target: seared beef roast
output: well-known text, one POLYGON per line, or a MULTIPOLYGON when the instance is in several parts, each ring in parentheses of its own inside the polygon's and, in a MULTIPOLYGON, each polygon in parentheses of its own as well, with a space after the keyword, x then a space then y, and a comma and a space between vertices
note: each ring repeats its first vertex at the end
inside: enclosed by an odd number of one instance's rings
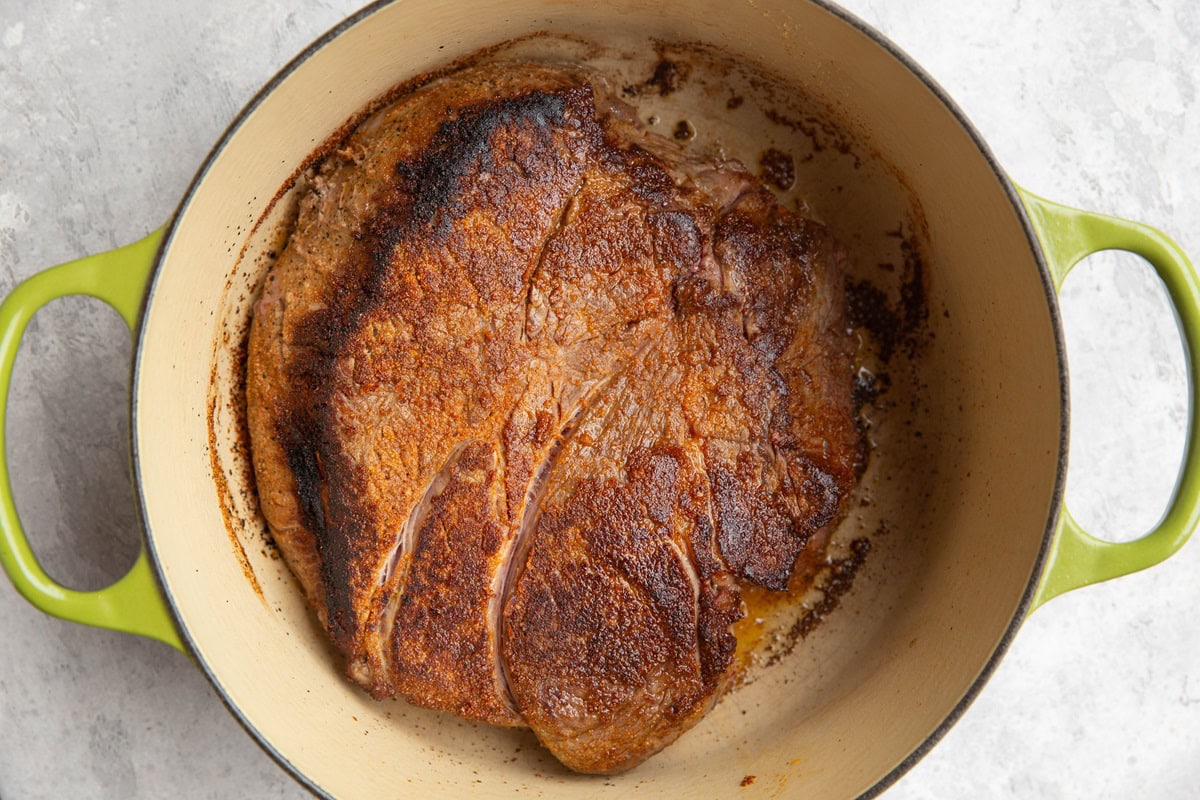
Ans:
POLYGON ((821 226, 787 210, 738 165, 691 162, 677 144, 647 133, 589 75, 564 67, 503 65, 467 70, 424 86, 363 123, 310 179, 294 229, 255 306, 248 356, 248 412, 261 505, 276 542, 356 681, 377 697, 401 696, 417 704, 500 725, 527 725, 566 766, 589 773, 626 770, 670 743, 705 713, 730 683, 742 581, 785 591, 798 556, 820 530, 837 519, 855 477, 860 448, 851 402, 852 341, 844 313, 844 253, 821 226))

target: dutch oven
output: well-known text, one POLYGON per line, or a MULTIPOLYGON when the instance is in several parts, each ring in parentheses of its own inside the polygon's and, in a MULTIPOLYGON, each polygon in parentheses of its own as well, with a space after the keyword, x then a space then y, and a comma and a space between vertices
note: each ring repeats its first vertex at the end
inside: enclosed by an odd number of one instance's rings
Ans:
POLYGON ((1144 225, 1058 205, 1016 187, 947 95, 895 46, 838 7, 809 0, 578 3, 403 0, 374 4, 341 23, 292 62, 245 108, 208 157, 168 225, 136 244, 41 272, 15 288, 0 308, 0 396, 6 397, 19 341, 35 310, 63 294, 92 294, 115 307, 136 335, 130 411, 134 480, 145 531, 144 549, 127 575, 99 592, 70 591, 49 579, 32 554, 16 514, 4 465, 0 557, 16 588, 39 609, 66 619, 152 637, 190 654, 243 725, 279 763, 316 792, 340 797, 514 795, 530 791, 565 797, 769 795, 847 797, 881 792, 933 746, 979 692, 1028 614, 1060 593, 1152 566, 1179 550, 1196 524, 1200 498, 1200 458, 1190 438, 1176 491, 1164 519, 1140 540, 1114 544, 1090 536, 1063 504, 1068 436, 1068 380, 1056 293, 1073 265, 1094 252, 1117 248, 1143 256, 1163 279, 1180 322, 1192 376, 1200 346, 1200 289, 1188 259, 1167 237, 1144 225), (814 103, 836 111, 920 208, 918 232, 928 305, 928 338, 918 360, 920 460, 877 449, 872 496, 852 522, 864 529, 891 521, 841 609, 779 662, 723 700, 702 724, 658 756, 626 775, 600 779, 565 773, 523 733, 474 726, 397 702, 377 703, 338 676, 336 661, 279 562, 254 551, 253 499, 236 493, 245 458, 226 384, 237 371, 236 340, 271 245, 271 224, 286 213, 289 182, 317 146, 392 86, 476 51, 539 31, 600 42, 703 43, 762 66, 814 103))

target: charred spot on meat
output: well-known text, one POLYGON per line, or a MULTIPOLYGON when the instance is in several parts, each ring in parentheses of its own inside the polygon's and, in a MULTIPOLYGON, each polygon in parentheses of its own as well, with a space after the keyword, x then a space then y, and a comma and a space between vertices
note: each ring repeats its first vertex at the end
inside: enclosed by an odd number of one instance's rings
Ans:
POLYGON ((498 725, 528 726, 564 764, 581 772, 627 770, 673 741, 702 717, 730 685, 742 584, 785 590, 800 555, 840 518, 860 465, 845 294, 845 253, 822 226, 786 209, 739 164, 696 161, 678 145, 618 115, 603 81, 568 67, 494 64, 439 78, 369 118, 310 176, 297 221, 256 303, 247 360, 247 407, 260 503, 275 540, 332 641, 345 654, 347 675, 377 698, 393 697, 498 725))

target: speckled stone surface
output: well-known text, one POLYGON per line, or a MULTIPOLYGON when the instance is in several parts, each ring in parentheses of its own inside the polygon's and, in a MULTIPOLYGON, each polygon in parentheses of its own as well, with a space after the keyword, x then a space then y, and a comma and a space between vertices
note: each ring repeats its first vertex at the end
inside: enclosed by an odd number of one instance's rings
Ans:
MULTIPOLYGON (((163 223, 224 125, 278 68, 357 5, 339 0, 256 4, 222 0, 180 6, 152 1, 34 3, 0 0, 0 291, 52 264, 127 243, 163 223)), ((898 43, 954 97, 1017 181, 1055 199, 1152 223, 1172 234, 1195 258, 1200 255, 1200 5, 1190 0, 849 0, 844 5, 898 43)), ((928 756, 886 793, 888 798, 1194 798, 1200 795, 1200 542, 1158 568, 1060 598, 1033 615, 980 697, 928 756)), ((0 798, 294 798, 308 794, 256 747, 188 659, 154 642, 62 622, 33 610, 0 578, 0 798)), ((136 513, 126 465, 129 336, 114 313, 98 301, 58 300, 36 317, 22 346, 10 399, 8 450, 19 509, 39 556, 53 577, 78 588, 103 587, 127 569, 138 548, 136 513)), ((1068 279, 1062 302, 1071 365, 1073 426, 1068 502, 1083 524, 1109 538, 1131 539, 1152 526, 1170 497, 1186 424, 1186 370, 1166 297, 1147 267, 1131 256, 1097 256, 1068 279)))

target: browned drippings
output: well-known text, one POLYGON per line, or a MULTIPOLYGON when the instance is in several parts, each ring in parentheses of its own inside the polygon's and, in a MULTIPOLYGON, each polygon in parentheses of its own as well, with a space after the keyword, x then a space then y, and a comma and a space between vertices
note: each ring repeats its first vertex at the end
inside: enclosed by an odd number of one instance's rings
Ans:
POLYGON ((656 64, 654 72, 643 84, 643 88, 657 92, 660 96, 666 96, 678 90, 688 76, 690 70, 687 65, 664 58, 656 64))
POLYGON ((680 120, 676 125, 672 135, 675 140, 680 141, 688 141, 695 137, 695 130, 691 123, 686 120, 680 120))
MULTIPOLYGON (((876 354, 880 362, 886 366, 897 351, 902 351, 910 359, 916 356, 921 346, 929 337, 927 326, 929 310, 924 267, 916 237, 904 235, 902 228, 887 234, 899 239, 903 262, 901 269, 898 298, 894 299, 877 284, 868 279, 852 279, 847 282, 847 307, 852 325, 870 334, 874 342, 876 354)), ((897 271, 894 263, 879 264, 881 270, 891 273, 897 271)))
POLYGON ((853 326, 871 335, 877 347, 877 354, 880 361, 885 364, 889 362, 903 335, 901 323, 902 318, 884 291, 875 284, 868 281, 850 279, 846 288, 848 313, 853 326))
POLYGON ((774 147, 765 150, 760 157, 759 166, 759 175, 766 182, 783 191, 791 190, 795 183, 795 165, 791 155, 774 147))
MULTIPOLYGON (((242 544, 239 532, 245 530, 247 524, 236 512, 229 480, 219 459, 217 438, 213 423, 215 416, 215 403, 219 401, 215 394, 211 394, 208 400, 208 447, 211 469, 227 534, 233 547, 234 554, 253 591, 262 599, 262 590, 242 544)), ((233 448, 247 454, 246 462, 248 462, 248 449, 244 449, 249 435, 233 448)), ((215 383, 217 370, 215 363, 210 374, 210 383, 215 383)), ((253 481, 252 469, 246 468, 246 474, 239 477, 253 481)), ((242 350, 246 347, 244 338, 238 347, 242 350)), ((244 411, 238 417, 244 421, 244 411)))
POLYGON ((800 620, 789 630, 788 637, 792 645, 805 638, 819 625, 824 618, 838 607, 842 598, 852 587, 857 572, 863 565, 871 548, 871 541, 866 538, 858 538, 851 543, 851 554, 846 557, 829 561, 829 576, 822 586, 823 595, 820 601, 810 608, 800 620))
POLYGON ((743 586, 742 594, 746 615, 733 627, 738 643, 737 654, 738 668, 743 673, 750 668, 775 664, 790 653, 834 611, 852 587, 857 573, 864 564, 871 549, 871 540, 861 536, 850 543, 848 555, 836 558, 826 555, 824 547, 810 547, 800 559, 788 590, 784 592, 773 592, 754 586, 743 586), (800 615, 789 627, 781 631, 764 624, 798 603, 803 603, 800 615))
POLYGON ((794 116, 772 108, 764 111, 765 115, 771 122, 802 134, 810 140, 814 154, 819 153, 829 148, 839 153, 853 157, 856 164, 862 163, 851 138, 844 132, 827 120, 814 115, 794 116))

